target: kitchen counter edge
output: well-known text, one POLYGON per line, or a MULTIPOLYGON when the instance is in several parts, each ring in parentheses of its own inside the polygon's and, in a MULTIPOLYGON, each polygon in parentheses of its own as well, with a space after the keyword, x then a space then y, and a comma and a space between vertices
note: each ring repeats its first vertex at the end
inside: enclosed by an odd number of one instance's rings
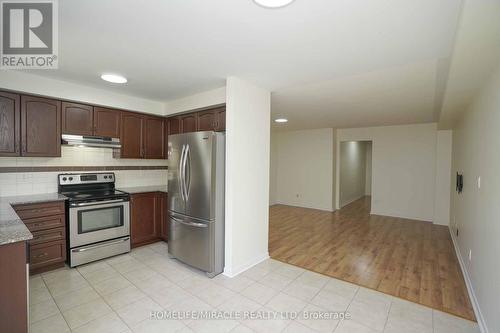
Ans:
POLYGON ((0 197, 0 246, 29 240, 33 238, 33 236, 22 220, 17 214, 13 206, 40 203, 64 201, 68 198, 58 193, 49 193, 47 194, 24 195, 16 196, 0 197))
POLYGON ((116 189, 127 193, 132 195, 135 194, 146 193, 159 192, 168 193, 168 190, 166 185, 155 185, 151 186, 144 186, 130 187, 118 188, 116 189))

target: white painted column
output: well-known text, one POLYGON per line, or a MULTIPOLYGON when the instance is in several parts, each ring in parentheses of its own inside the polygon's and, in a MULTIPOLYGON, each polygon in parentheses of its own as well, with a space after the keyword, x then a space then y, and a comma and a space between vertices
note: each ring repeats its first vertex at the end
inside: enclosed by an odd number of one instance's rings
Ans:
POLYGON ((235 276, 269 257, 268 252, 269 196, 270 146, 270 92, 235 77, 228 77, 226 91, 226 180, 225 235, 225 276, 235 276))
POLYGON ((436 170, 435 193, 434 222, 436 224, 444 225, 448 226, 450 222, 450 201, 451 181, 452 177, 451 173, 452 155, 452 130, 437 130, 436 159, 436 170))

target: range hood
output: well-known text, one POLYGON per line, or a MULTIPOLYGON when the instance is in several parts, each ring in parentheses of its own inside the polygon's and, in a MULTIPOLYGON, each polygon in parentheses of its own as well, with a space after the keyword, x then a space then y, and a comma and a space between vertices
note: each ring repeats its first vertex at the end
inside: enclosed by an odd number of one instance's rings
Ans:
POLYGON ((121 144, 118 138, 103 137, 93 136, 84 136, 76 135, 62 134, 62 144, 67 145, 79 146, 86 147, 114 148, 121 148, 121 144))

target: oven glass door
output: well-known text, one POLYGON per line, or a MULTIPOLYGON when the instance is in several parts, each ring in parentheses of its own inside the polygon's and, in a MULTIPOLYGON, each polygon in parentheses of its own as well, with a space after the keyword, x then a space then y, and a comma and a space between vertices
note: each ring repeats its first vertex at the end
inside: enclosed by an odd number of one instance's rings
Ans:
POLYGON ((78 211, 78 234, 82 234, 90 232, 112 228, 120 227, 124 225, 123 214, 124 206, 118 206, 105 208, 101 208, 94 206, 94 208, 90 208, 85 210, 78 211))
POLYGON ((97 203, 93 205, 77 207, 70 207, 69 211, 70 245, 71 248, 90 244, 130 235, 129 210, 129 201, 116 203, 102 204, 97 203))

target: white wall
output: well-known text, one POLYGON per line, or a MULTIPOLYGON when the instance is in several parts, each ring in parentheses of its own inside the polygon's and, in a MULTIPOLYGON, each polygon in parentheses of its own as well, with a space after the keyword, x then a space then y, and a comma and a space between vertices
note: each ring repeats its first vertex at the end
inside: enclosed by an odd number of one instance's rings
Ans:
POLYGON ((337 184, 339 177, 337 165, 336 160, 338 146, 337 143, 337 137, 338 137, 337 133, 338 129, 333 129, 332 148, 332 182, 331 186, 332 198, 332 211, 336 211, 336 206, 338 195, 337 191, 338 189, 337 184))
POLYGON ((269 190, 270 150, 270 92, 255 86, 238 78, 229 77, 227 81, 226 120, 226 177, 225 266, 225 275, 234 276, 268 257, 269 190))
POLYGON ((178 113, 203 108, 210 106, 224 104, 226 101, 226 87, 223 87, 208 91, 178 99, 169 101, 165 105, 165 113, 166 115, 178 113))
POLYGON ((444 225, 449 225, 450 217, 450 195, 451 181, 452 137, 452 130, 441 130, 437 132, 436 173, 435 198, 435 212, 434 223, 444 225))
POLYGON ((274 205, 278 203, 277 196, 277 170, 278 148, 276 136, 273 132, 271 132, 270 141, 270 178, 269 193, 269 197, 270 205, 274 205))
POLYGON ((278 132, 273 134, 273 143, 275 147, 273 151, 275 168, 276 196, 276 202, 281 204, 332 211, 333 154, 333 129, 317 129, 300 131, 278 132))
MULTIPOLYGON (((436 144, 437 128, 436 124, 419 124, 411 125, 342 129, 338 130, 338 141, 372 141, 372 214, 394 216, 429 221, 433 221, 434 217, 435 174, 436 162, 436 144)), ((337 152, 337 168, 339 163, 337 152)), ((336 206, 339 207, 339 199, 336 206)))
POLYGON ((365 195, 366 177, 366 149, 367 143, 363 141, 349 141, 340 143, 340 206, 342 207, 364 196, 365 195))
POLYGON ((371 195, 372 179, 372 143, 370 142, 366 142, 366 161, 365 188, 365 195, 369 196, 371 195))
POLYGON ((0 74, 0 88, 47 96, 57 98, 93 104, 115 108, 161 115, 165 115, 165 104, 161 102, 118 93, 103 89, 99 89, 75 83, 52 79, 19 71, 6 71, 2 70, 0 74))
POLYGON ((490 83, 482 90, 480 95, 465 114, 461 116, 453 130, 453 149, 452 170, 453 176, 457 171, 464 174, 464 188, 461 195, 452 190, 452 225, 453 235, 459 227, 458 244, 459 254, 465 267, 467 277, 473 288, 476 310, 480 310, 479 321, 480 325, 485 325, 490 332, 500 332, 499 302, 500 298, 500 268, 498 256, 500 252, 500 178, 498 173, 500 169, 500 156, 499 152, 500 138, 500 67, 494 75, 490 83), (468 260, 469 249, 472 251, 472 261, 468 260), (481 189, 476 183, 481 176, 481 189))

